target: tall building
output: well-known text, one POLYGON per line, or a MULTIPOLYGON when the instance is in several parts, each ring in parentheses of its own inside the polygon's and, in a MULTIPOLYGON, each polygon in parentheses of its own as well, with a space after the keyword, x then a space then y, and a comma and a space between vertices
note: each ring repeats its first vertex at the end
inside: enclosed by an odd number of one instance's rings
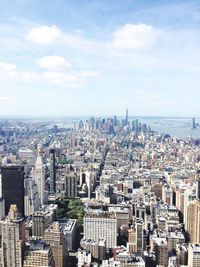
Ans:
POLYGON ((33 236, 39 237, 43 237, 43 235, 45 227, 45 221, 44 216, 42 212, 37 212, 33 214, 32 221, 32 232, 33 236))
POLYGON ((56 267, 53 257, 52 251, 50 246, 45 243, 43 242, 45 241, 38 240, 34 240, 30 242, 26 247, 24 255, 23 267, 56 267))
POLYGON ((34 177, 37 185, 40 201, 41 205, 44 205, 45 203, 45 176, 44 165, 42 155, 42 150, 40 146, 38 148, 38 155, 36 161, 34 172, 34 177))
POLYGON ((192 129, 196 129, 196 125, 195 118, 192 118, 192 129))
POLYGON ((106 244, 107 248, 114 248, 117 244, 117 221, 115 213, 111 212, 112 213, 106 212, 90 212, 85 215, 84 220, 84 239, 90 239, 97 242, 102 238, 106 240, 106 244))
POLYGON ((64 238, 64 236, 61 228, 58 222, 53 222, 44 232, 43 240, 47 243, 46 244, 50 245, 52 251, 55 264, 56 267, 65 267, 66 262, 67 258, 67 244, 64 238))
POLYGON ((0 222, 1 235, 0 248, 0 266, 5 267, 22 267, 23 265, 23 254, 25 243, 25 226, 24 219, 20 216, 16 205, 12 205, 11 204, 9 213, 6 219, 1 221, 0 222))
POLYGON ((55 153, 55 149, 51 148, 53 149, 50 149, 50 193, 54 194, 56 191, 56 168, 55 153))
POLYGON ((189 203, 187 215, 187 230, 190 236, 190 239, 191 243, 200 243, 200 200, 195 199, 195 200, 189 203))
POLYGON ((133 225, 131 229, 128 230, 128 240, 129 252, 131 253, 135 253, 142 254, 143 250, 143 236, 144 238, 143 232, 144 226, 142 220, 136 220, 135 224, 133 225))
POLYGON ((159 238, 154 240, 155 244, 154 242, 154 247, 156 259, 156 264, 159 266, 168 266, 168 248, 167 241, 165 240, 163 240, 159 238))
POLYGON ((126 108, 126 117, 125 122, 126 120, 126 125, 128 125, 128 108, 126 108))
POLYGON ((196 197, 199 201, 200 199, 200 179, 199 177, 196 181, 196 197))
POLYGON ((25 215, 28 216, 32 215, 33 213, 39 209, 40 205, 39 192, 38 194, 37 186, 34 179, 31 177, 27 178, 26 178, 24 182, 25 192, 24 199, 25 211, 25 215))
POLYGON ((65 179, 66 179, 66 187, 65 185, 66 196, 69 198, 73 198, 77 197, 77 175, 73 172, 69 172, 71 173, 68 173, 65 179))
POLYGON ((1 168, 2 180, 2 196, 5 200, 5 214, 7 215, 9 211, 10 205, 15 204, 17 205, 20 214, 24 216, 24 168, 23 166, 11 165, 6 165, 1 168))
POLYGON ((200 267, 200 245, 198 244, 199 245, 190 244, 188 250, 188 267, 200 267))

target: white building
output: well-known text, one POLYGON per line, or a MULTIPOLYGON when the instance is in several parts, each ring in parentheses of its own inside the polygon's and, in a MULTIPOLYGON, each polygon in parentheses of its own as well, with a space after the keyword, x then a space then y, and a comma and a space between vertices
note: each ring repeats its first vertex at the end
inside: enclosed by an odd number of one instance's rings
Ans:
POLYGON ((117 244, 117 223, 116 214, 112 212, 113 213, 98 211, 100 212, 90 212, 85 215, 84 220, 84 239, 90 239, 97 242, 100 239, 106 239, 106 242, 107 248, 114 248, 117 244))

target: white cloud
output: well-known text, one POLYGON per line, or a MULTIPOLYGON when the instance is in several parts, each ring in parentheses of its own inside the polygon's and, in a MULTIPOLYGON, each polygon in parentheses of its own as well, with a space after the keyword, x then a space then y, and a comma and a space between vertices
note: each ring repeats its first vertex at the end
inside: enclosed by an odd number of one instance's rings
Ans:
POLYGON ((16 65, 14 64, 8 63, 0 62, 0 72, 9 72, 7 73, 12 72, 16 69, 16 65))
POLYGON ((22 73, 22 78, 24 82, 31 82, 35 81, 39 79, 39 75, 37 73, 31 72, 26 72, 22 73))
POLYGON ((71 66, 70 62, 66 61, 67 60, 63 57, 55 55, 51 56, 46 56, 40 59, 38 62, 40 66, 40 67, 50 70, 59 70, 67 68, 70 68, 71 66))
POLYGON ((45 80, 53 84, 60 85, 70 86, 77 87, 75 86, 80 86, 84 83, 83 82, 77 75, 69 74, 64 72, 60 72, 48 71, 42 75, 45 80))
POLYGON ((108 46, 115 49, 124 50, 137 50, 142 49, 149 48, 156 43, 160 35, 160 31, 157 30, 153 28, 153 26, 141 23, 139 24, 127 24, 117 30, 113 33, 113 38, 112 42, 108 46))
POLYGON ((27 36, 27 38, 28 40, 40 45, 47 45, 52 43, 57 39, 59 38, 61 34, 61 30, 56 26, 55 25, 49 26, 51 27, 44 25, 36 27, 35 27, 31 29, 27 36))
POLYGON ((79 75, 82 77, 94 77, 102 75, 101 74, 101 72, 99 71, 81 71, 79 75))

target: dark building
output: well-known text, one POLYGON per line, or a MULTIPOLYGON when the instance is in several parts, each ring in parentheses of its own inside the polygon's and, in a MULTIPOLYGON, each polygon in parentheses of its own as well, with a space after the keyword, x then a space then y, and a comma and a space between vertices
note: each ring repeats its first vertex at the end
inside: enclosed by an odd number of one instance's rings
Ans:
POLYGON ((10 205, 15 204, 17 205, 19 212, 23 217, 24 213, 24 168, 23 166, 11 165, 7 165, 2 167, 1 166, 2 184, 2 196, 5 200, 5 215, 7 215, 9 211, 10 205))
POLYGON ((55 193, 56 191, 56 169, 55 154, 55 149, 50 149, 50 193, 55 193))
POLYGON ((195 118, 192 118, 192 128, 195 129, 196 129, 196 125, 195 118))

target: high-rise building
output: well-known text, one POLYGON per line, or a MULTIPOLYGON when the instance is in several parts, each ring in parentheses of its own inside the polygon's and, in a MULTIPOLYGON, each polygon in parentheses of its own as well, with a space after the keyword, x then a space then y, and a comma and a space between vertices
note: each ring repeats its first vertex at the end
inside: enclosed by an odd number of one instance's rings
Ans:
POLYGON ((7 215, 9 211, 10 205, 15 204, 17 205, 20 214, 24 216, 24 168, 23 166, 11 165, 6 165, 1 168, 2 180, 2 196, 5 200, 5 214, 7 215))
POLYGON ((156 264, 159 266, 168 266, 168 248, 167 241, 165 240, 163 240, 159 238, 154 240, 154 247, 156 259, 156 264))
POLYGON ((67 174, 66 179, 66 185, 65 187, 66 195, 68 198, 72 198, 77 197, 77 175, 73 172, 71 172, 67 174))
POLYGON ((23 267, 56 267, 53 257, 52 251, 50 246, 45 243, 44 241, 38 240, 34 240, 30 242, 26 247, 24 255, 23 267))
POLYGON ((188 267, 200 267, 200 245, 198 244, 199 245, 190 244, 188 250, 188 267))
POLYGON ((33 214, 32 221, 32 232, 33 236, 39 237, 43 237, 43 235, 45 227, 44 216, 42 212, 37 212, 33 214))
POLYGON ((128 125, 128 108, 126 108, 126 117, 125 122, 126 120, 126 125, 128 125))
POLYGON ((94 241, 98 242, 100 238, 104 238, 106 240, 106 244, 107 248, 114 248, 117 244, 117 221, 115 213, 111 212, 112 213, 106 212, 90 212, 85 215, 84 220, 84 239, 90 239, 94 241))
POLYGON ((20 216, 16 205, 12 205, 11 204, 9 213, 6 219, 1 221, 0 222, 1 233, 0 250, 0 266, 5 267, 22 267, 23 265, 23 254, 25 243, 25 226, 24 219, 20 216))
POLYGON ((143 231, 144 227, 143 222, 144 221, 140 220, 137 219, 131 229, 128 230, 128 240, 129 252, 131 253, 135 253, 142 254, 143 250, 143 236, 144 238, 143 231))
POLYGON ((24 199, 25 211, 25 215, 28 216, 32 215, 33 213, 39 209, 40 205, 39 192, 38 194, 37 186, 34 179, 31 177, 27 178, 26 178, 24 182, 25 192, 24 199))
POLYGON ((190 239, 191 243, 196 243, 194 244, 200 243, 200 200, 195 199, 195 200, 189 203, 187 215, 187 230, 190 236, 190 239))
POLYGON ((41 205, 44 205, 46 201, 45 190, 45 176, 44 165, 42 155, 42 150, 40 146, 38 148, 38 154, 35 165, 34 173, 34 177, 37 185, 40 201, 41 205))
POLYGON ((50 149, 50 193, 54 194, 56 191, 56 169, 55 154, 55 149, 51 148, 53 149, 50 149))
POLYGON ((55 264, 56 267, 65 267, 66 262, 67 258, 67 244, 64 238, 64 236, 61 228, 58 222, 54 222, 44 231, 44 235, 43 238, 46 243, 47 244, 51 247, 55 264))
POLYGON ((200 199, 200 179, 199 177, 196 181, 196 197, 199 201, 200 199))
POLYGON ((192 118, 192 129, 196 129, 196 125, 195 118, 192 118))

